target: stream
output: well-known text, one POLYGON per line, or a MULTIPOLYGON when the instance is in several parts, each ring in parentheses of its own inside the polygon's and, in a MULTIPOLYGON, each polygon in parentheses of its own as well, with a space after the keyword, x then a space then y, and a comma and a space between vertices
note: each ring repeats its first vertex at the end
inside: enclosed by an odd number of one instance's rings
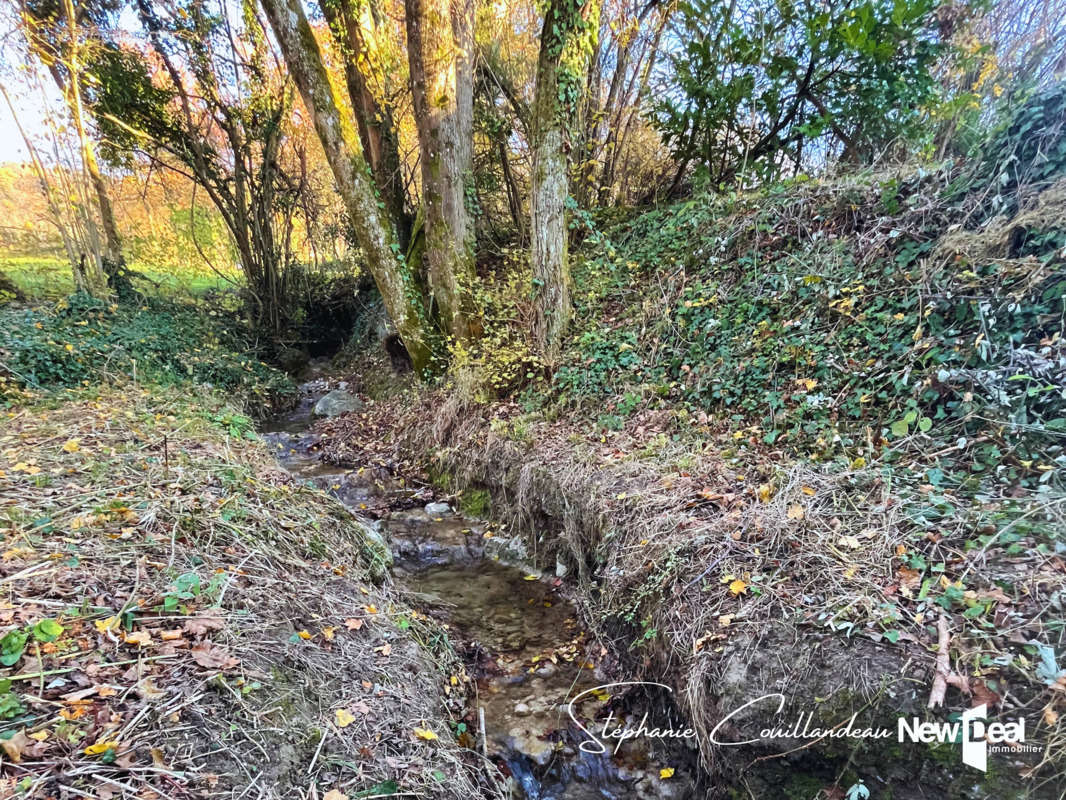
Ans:
POLYGON ((665 762, 651 754, 647 738, 626 741, 615 754, 584 753, 578 745, 589 740, 570 717, 568 704, 576 697, 572 712, 590 731, 602 726, 609 709, 619 720, 634 717, 610 705, 610 695, 596 687, 612 682, 598 666, 600 649, 583 631, 575 608, 562 593, 563 581, 553 575, 541 575, 521 563, 521 547, 480 521, 463 519, 444 503, 436 502, 425 487, 413 487, 381 470, 357 465, 347 468, 324 463, 317 452, 318 436, 312 430, 314 404, 337 383, 321 378, 302 385, 297 409, 262 426, 261 437, 273 448, 281 466, 297 478, 314 483, 386 535, 393 551, 395 579, 417 609, 447 625, 456 651, 464 655, 469 673, 477 682, 461 743, 480 748, 479 709, 483 714, 487 754, 513 782, 514 796, 538 800, 591 800, 595 798, 677 798, 693 796, 691 784, 679 776, 666 781, 659 774, 665 762), (366 518, 370 508, 382 518, 376 522, 366 518))

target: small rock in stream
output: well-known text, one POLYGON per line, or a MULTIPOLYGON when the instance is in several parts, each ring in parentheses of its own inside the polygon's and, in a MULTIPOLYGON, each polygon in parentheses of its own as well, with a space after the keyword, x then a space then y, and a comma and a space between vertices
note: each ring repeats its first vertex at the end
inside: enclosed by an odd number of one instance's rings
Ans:
POLYGON ((449 504, 441 502, 432 502, 427 504, 424 508, 425 513, 432 516, 437 516, 450 513, 452 510, 449 504))
POLYGON ((312 409, 312 415, 320 417, 331 417, 346 413, 362 411, 366 405, 359 398, 341 389, 336 389, 321 397, 312 409))
POLYGON ((514 712, 516 716, 528 716, 532 711, 529 705, 523 702, 519 702, 515 707, 514 712))

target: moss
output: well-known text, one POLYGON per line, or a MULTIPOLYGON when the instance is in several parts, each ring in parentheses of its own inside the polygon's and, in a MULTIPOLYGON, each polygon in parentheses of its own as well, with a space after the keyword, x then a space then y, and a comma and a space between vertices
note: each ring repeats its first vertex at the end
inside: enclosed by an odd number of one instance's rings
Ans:
POLYGON ((460 509, 464 516, 479 518, 484 518, 490 513, 491 505, 491 497, 488 491, 484 489, 466 489, 461 493, 459 504, 460 509))

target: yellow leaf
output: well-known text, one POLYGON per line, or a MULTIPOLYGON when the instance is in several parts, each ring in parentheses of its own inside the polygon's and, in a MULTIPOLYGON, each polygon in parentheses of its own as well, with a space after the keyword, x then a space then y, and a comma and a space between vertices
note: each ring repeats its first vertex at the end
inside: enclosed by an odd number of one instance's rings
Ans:
POLYGON ((812 487, 806 486, 802 486, 801 490, 804 495, 810 496, 814 496, 816 492, 812 487))
POLYGON ((327 627, 322 629, 322 633, 323 637, 328 641, 332 641, 334 637, 335 633, 335 627, 327 627))
POLYGON ((661 768, 659 773, 661 779, 668 779, 672 777, 675 773, 675 769, 671 767, 661 768))
POLYGON ((718 617, 718 621, 720 626, 724 627, 728 627, 731 623, 733 619, 733 614, 727 615, 722 615, 718 617))
POLYGON ((85 755, 100 755, 105 753, 109 750, 113 750, 118 748, 118 743, 111 741, 98 741, 97 743, 87 746, 84 750, 85 755))
POLYGON ((29 734, 29 738, 33 739, 37 741, 46 741, 50 733, 46 730, 42 730, 29 734))
POLYGON ((338 727, 344 728, 351 724, 356 719, 354 715, 346 709, 342 708, 335 711, 335 720, 338 727))
POLYGON ((124 641, 129 644, 135 644, 139 646, 146 646, 151 644, 152 640, 150 632, 146 630, 141 630, 129 633, 124 635, 124 641))
POLYGON ((120 622, 119 616, 113 616, 102 620, 98 620, 93 623, 100 633, 104 633, 118 629, 120 622))
POLYGON ((323 800, 348 800, 348 796, 336 789, 332 789, 323 794, 323 800))
POLYGON ((62 450, 68 453, 74 453, 80 451, 80 443, 79 439, 73 438, 64 443, 62 450))
POLYGON ((758 499, 762 502, 768 502, 772 494, 772 490, 769 484, 763 484, 758 485, 756 492, 758 499))
POLYGON ((539 576, 531 574, 530 575, 526 575, 524 578, 525 581, 535 581, 539 579, 539 576))
POLYGON ((428 741, 437 740, 438 738, 437 734, 431 730, 423 728, 414 728, 414 735, 420 739, 428 741))
POLYGON ((860 456, 854 459, 851 463, 851 469, 859 469, 863 468, 866 464, 865 458, 860 456))
POLYGON ((729 592, 735 596, 745 592, 748 586, 743 580, 735 579, 729 584, 729 592))
POLYGON ((28 471, 28 463, 21 461, 16 463, 12 469, 13 472, 28 471))
POLYGON ((301 639, 308 640, 312 638, 312 634, 306 630, 301 630, 297 632, 297 636, 301 639))
POLYGON ((371 604, 366 606, 365 607, 365 611, 370 614, 377 614, 378 610, 375 605, 371 604))
POLYGON ((803 519, 805 512, 804 507, 799 504, 793 504, 788 508, 787 515, 788 519, 797 520, 803 519))

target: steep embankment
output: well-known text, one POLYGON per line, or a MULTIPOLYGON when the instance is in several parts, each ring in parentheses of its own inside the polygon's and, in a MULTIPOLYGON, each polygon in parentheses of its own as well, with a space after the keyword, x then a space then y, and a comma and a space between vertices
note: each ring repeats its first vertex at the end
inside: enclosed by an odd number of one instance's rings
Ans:
POLYGON ((0 428, 0 797, 229 797, 250 793, 260 797, 387 795, 399 790, 435 797, 471 797, 480 781, 472 757, 457 746, 447 723, 448 705, 463 705, 453 682, 466 679, 437 626, 399 600, 386 571, 391 558, 381 539, 334 500, 283 473, 234 402, 269 407, 286 379, 250 357, 236 355, 218 342, 227 333, 198 317, 76 303, 54 309, 8 310, 11 336, 4 345, 7 399, 0 428), (103 372, 115 381, 106 388, 57 389, 56 383, 98 379, 103 372), (208 378, 230 389, 227 397, 199 382, 208 378), (135 357, 140 380, 154 378, 148 385, 131 380, 135 357))
MULTIPOLYGON (((762 797, 842 792, 860 778, 899 797, 1058 797, 1063 790, 1066 689, 1062 636, 1066 499, 1062 492, 1066 359, 1063 349, 1066 285, 1066 151, 1061 92, 1038 97, 970 164, 827 181, 803 180, 755 195, 704 197, 618 223, 587 240, 575 277, 579 327, 562 363, 547 370, 520 347, 527 301, 517 292, 487 305, 487 346, 462 355, 453 386, 430 396, 393 397, 325 427, 330 458, 362 464, 374 458, 395 468, 420 466, 453 490, 491 495, 491 514, 511 522, 538 563, 567 572, 586 599, 588 621, 616 657, 620 678, 670 681, 678 704, 700 731, 700 761, 709 775, 762 797), (811 712, 814 726, 836 726, 856 712, 860 725, 894 725, 899 712, 936 720, 984 703, 998 719, 1026 718, 1028 750, 992 754, 985 775, 961 764, 956 745, 770 736, 741 748, 719 747, 710 738, 715 726, 744 703, 774 691, 788 696, 784 721, 811 712)), ((718 740, 750 740, 773 716, 753 708, 718 731, 718 740)))

